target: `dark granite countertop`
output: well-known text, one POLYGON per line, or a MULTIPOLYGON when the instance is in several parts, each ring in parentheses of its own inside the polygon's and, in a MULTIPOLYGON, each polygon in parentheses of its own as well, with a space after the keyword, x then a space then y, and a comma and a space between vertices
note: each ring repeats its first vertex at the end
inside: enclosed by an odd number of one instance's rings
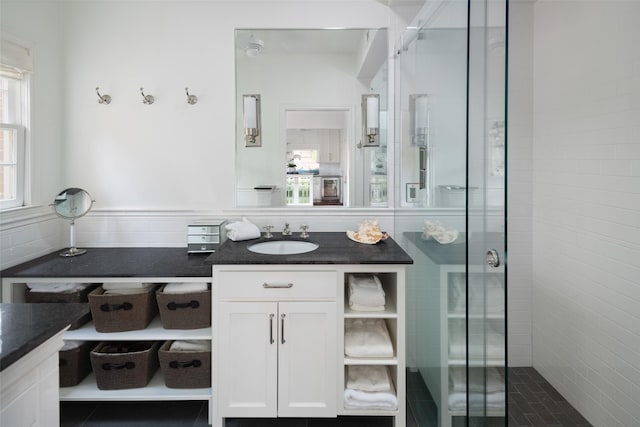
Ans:
POLYGON ((204 277, 211 276, 211 266, 204 263, 208 254, 188 254, 185 247, 177 248, 88 248, 87 254, 68 258, 60 257, 58 251, 10 268, 0 272, 0 277, 17 277, 21 278, 38 277, 204 277))
MULTIPOLYGON (((406 232, 402 234, 436 264, 447 265, 458 265, 466 263, 467 251, 465 241, 466 237, 466 233, 461 233, 459 240, 453 243, 447 244, 441 244, 433 239, 426 240, 422 238, 422 232, 406 232)), ((484 255, 485 248, 493 247, 500 248, 504 248, 504 233, 490 232, 488 233, 474 233, 469 243, 469 247, 470 253, 480 253, 484 255)))
POLYGON ((281 233, 274 233, 273 239, 266 239, 262 238, 245 241, 236 242, 228 240, 214 253, 209 256, 206 261, 209 264, 412 264, 413 260, 409 256, 393 239, 389 238, 374 245, 363 244, 352 241, 347 237, 345 232, 318 232, 311 233, 308 239, 300 239, 297 233, 284 239, 293 240, 303 240, 316 243, 320 246, 314 251, 302 254, 284 255, 268 255, 253 253, 246 248, 250 245, 262 241, 282 239, 281 233))
POLYGON ((55 303, 42 303, 34 304, 13 303, 9 304, 0 304, 0 318, 1 322, 0 333, 0 372, 47 340, 89 312, 88 304, 69 303, 65 304, 55 303))

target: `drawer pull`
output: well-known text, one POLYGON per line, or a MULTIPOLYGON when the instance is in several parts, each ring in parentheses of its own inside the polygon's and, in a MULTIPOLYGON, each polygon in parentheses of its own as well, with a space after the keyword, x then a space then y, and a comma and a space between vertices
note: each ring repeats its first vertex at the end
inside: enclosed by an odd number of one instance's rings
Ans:
POLYGON ((266 289, 285 288, 291 288, 293 287, 293 283, 291 283, 273 284, 264 282, 262 286, 266 289))

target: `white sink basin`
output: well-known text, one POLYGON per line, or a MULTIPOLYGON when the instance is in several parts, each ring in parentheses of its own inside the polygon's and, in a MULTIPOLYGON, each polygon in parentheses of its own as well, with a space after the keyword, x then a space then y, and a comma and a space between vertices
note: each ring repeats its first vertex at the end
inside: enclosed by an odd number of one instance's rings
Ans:
POLYGON ((305 241, 283 240, 276 240, 272 241, 267 241, 253 244, 248 246, 248 250, 255 253, 271 255, 286 255, 307 253, 313 251, 318 248, 318 244, 305 241))

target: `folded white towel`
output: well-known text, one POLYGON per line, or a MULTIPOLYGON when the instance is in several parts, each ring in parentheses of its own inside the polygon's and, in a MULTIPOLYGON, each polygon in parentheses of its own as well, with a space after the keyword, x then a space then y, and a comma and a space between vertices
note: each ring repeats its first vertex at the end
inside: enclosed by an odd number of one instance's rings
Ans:
POLYGON ((258 226, 252 223, 245 218, 243 218, 242 221, 234 222, 226 225, 227 235, 228 238, 233 241, 238 241, 254 239, 260 237, 261 234, 258 226))
POLYGON ((347 388, 349 389, 373 392, 387 392, 392 390, 391 385, 391 381, 387 366, 355 365, 351 365, 347 367, 347 388))
MULTIPOLYGON (((486 406, 487 409, 500 410, 505 410, 505 393, 503 390, 502 392, 486 393, 487 394, 474 392, 469 393, 469 400, 471 407, 479 409, 486 406)), ((455 392, 450 394, 449 395, 448 402, 450 410, 458 410, 456 411, 466 410, 467 402, 467 392, 455 392)))
POLYGON ((345 408, 350 409, 369 409, 396 410, 398 407, 398 403, 397 398, 393 389, 386 392, 370 392, 345 388, 344 397, 345 408))
POLYGON ((351 274, 348 279, 349 303, 350 307, 355 304, 361 306, 385 306, 385 294, 380 280, 376 275, 360 274, 359 275, 351 274))
POLYGON ((112 283, 105 283, 101 286, 105 290, 131 289, 145 289, 150 288, 156 285, 152 283, 130 282, 114 282, 112 283))
POLYGON ((170 346, 169 351, 211 351, 211 341, 207 340, 175 340, 170 346))
MULTIPOLYGON (((470 355, 476 355, 485 354, 486 357, 490 359, 503 359, 505 354, 504 348, 505 346, 503 335, 495 332, 489 332, 486 337, 486 345, 483 347, 481 342, 472 342, 472 345, 470 349, 470 355)), ((466 358, 466 341, 463 336, 460 340, 450 340, 449 345, 449 355, 453 358, 466 358)))
POLYGON ((63 346, 60 350, 61 351, 66 351, 71 350, 77 348, 81 346, 85 343, 85 341, 71 340, 65 340, 63 346))
POLYGON ((30 291, 36 293, 50 292, 57 293, 70 293, 84 290, 92 284, 89 283, 27 283, 27 287, 29 287, 30 291))
POLYGON ((105 290, 102 295, 118 295, 139 294, 151 292, 155 289, 151 288, 142 288, 124 289, 125 288, 121 289, 105 290))
POLYGON ((371 306, 355 304, 350 304, 350 308, 355 311, 379 312, 386 310, 384 305, 378 306, 371 306))
POLYGON ((394 351, 386 324, 383 319, 361 319, 345 319, 345 355, 352 357, 369 357, 374 358, 389 357, 393 357, 394 351))
POLYGON ((505 379, 496 368, 488 368, 485 372, 485 379, 483 384, 475 382, 476 378, 472 376, 471 380, 467 386, 466 368, 451 368, 449 371, 449 390, 451 393, 456 392, 466 392, 468 387, 470 392, 482 392, 493 393, 502 391, 505 392, 505 379))
POLYGON ((194 283, 169 283, 163 288, 163 293, 168 294, 179 294, 188 293, 208 291, 208 287, 207 283, 192 282, 194 283))

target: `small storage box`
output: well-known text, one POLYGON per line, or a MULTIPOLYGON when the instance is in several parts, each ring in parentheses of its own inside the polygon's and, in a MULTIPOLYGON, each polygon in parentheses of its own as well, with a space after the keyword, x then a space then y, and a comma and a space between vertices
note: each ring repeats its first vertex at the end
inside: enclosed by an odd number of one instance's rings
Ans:
POLYGON ((109 294, 105 295, 102 285, 89 294, 89 301, 95 328, 97 332, 116 332, 145 329, 158 312, 155 296, 155 287, 149 288, 140 293, 124 294, 109 294))
POLYGON ((160 314, 162 324, 164 329, 197 329, 211 326, 211 290, 182 293, 164 293, 164 286, 156 292, 156 299, 160 314))
POLYGON ((91 363, 95 376, 98 389, 105 390, 125 389, 145 387, 149 382, 158 367, 158 350, 161 343, 152 341, 145 341, 141 342, 101 342, 90 352, 91 363))
POLYGON ((59 382, 60 387, 70 387, 79 384, 91 371, 90 350, 96 344, 93 342, 83 342, 80 346, 66 350, 62 349, 59 353, 59 382))
POLYGON ((160 367, 164 377, 165 385, 170 388, 207 388, 211 387, 211 351, 170 351, 169 349, 173 341, 167 341, 160 347, 159 354, 160 367))
MULTIPOLYGON (((26 303, 88 303, 88 294, 100 284, 91 284, 91 285, 82 290, 70 292, 34 292, 27 287, 25 290, 24 299, 26 303)), ((91 320, 91 313, 88 313, 79 319, 71 324, 69 329, 73 330, 78 328, 91 320)), ((60 310, 64 310, 64 306, 61 306, 60 310)))

